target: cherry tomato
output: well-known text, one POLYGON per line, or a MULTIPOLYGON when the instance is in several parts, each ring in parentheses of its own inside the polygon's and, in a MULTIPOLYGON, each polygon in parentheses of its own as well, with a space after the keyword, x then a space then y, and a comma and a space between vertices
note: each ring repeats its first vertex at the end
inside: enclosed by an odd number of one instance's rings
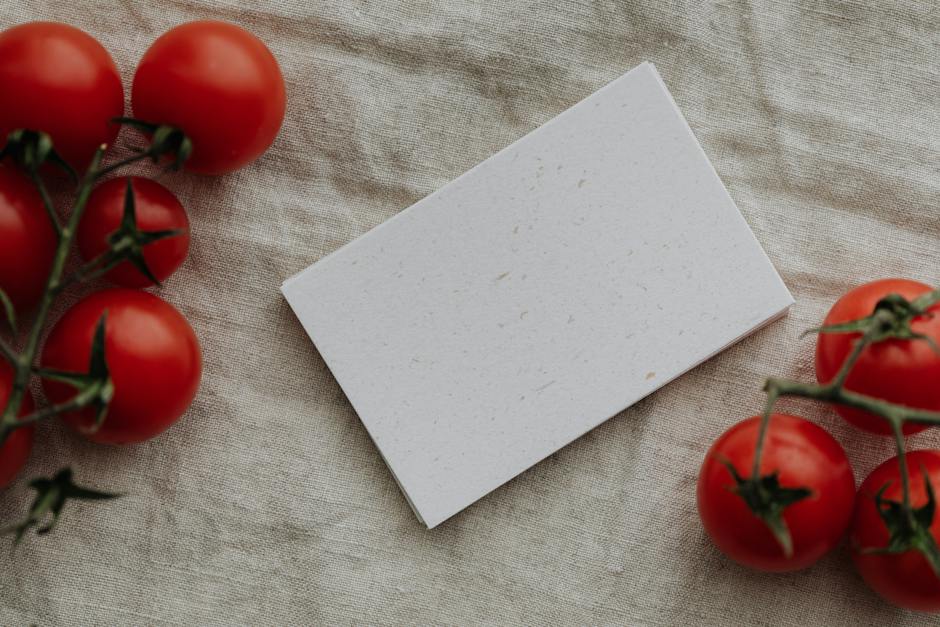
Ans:
MULTIPOLYGON (((196 394, 201 376, 201 351, 194 332, 186 320, 174 307, 149 292, 116 288, 91 294, 68 310, 51 331, 44 348, 42 363, 45 367, 74 372, 87 372, 93 336, 99 319, 106 311, 105 356, 115 390, 105 420, 98 432, 86 433, 94 419, 92 408, 63 416, 63 420, 93 441, 114 444, 138 443, 153 438, 174 424, 188 408, 196 394)), ((74 388, 46 380, 43 386, 50 401, 56 403, 66 401, 74 395, 74 388)))
MULTIPOLYGON (((51 267, 57 242, 57 237, 51 222, 44 209, 38 192, 27 178, 9 167, 0 166, 0 287, 13 302, 16 309, 22 311, 33 307, 42 295, 51 267)), ((0 320, 5 320, 1 314, 0 320)))
MULTIPOLYGON (((14 430, 0 448, 0 489, 9 485, 26 462, 32 450, 34 426, 29 426, 14 430)), ((12 387, 13 379, 13 371, 10 365, 4 361, 0 361, 0 409, 4 408, 7 404, 12 387)), ((24 416, 34 411, 34 403, 31 395, 27 392, 22 401, 19 415, 24 416)))
POLYGON ((0 33, 0 143, 14 129, 25 128, 50 134, 56 151, 75 168, 83 170, 100 144, 113 144, 120 127, 110 121, 123 114, 124 98, 122 83, 116 66, 107 51, 90 35, 69 25, 50 22, 34 22, 13 27, 0 33))
POLYGON ((707 453, 698 481, 697 497, 700 516, 707 532, 722 551, 737 562, 754 569, 777 572, 797 570, 810 566, 835 547, 845 532, 851 516, 855 492, 854 478, 848 458, 839 443, 821 427, 804 419, 784 414, 774 414, 769 424, 761 461, 761 475, 777 472, 780 484, 784 488, 806 487, 813 492, 810 496, 787 507, 782 515, 793 540, 793 556, 787 557, 766 524, 754 515, 741 497, 732 491, 737 484, 723 461, 730 462, 742 477, 750 476, 760 421, 760 417, 753 417, 736 424, 718 439, 707 453))
MULTIPOLYGON (((846 380, 845 389, 915 408, 940 411, 940 357, 925 340, 888 340, 866 347, 846 380)), ((836 302, 824 320, 824 325, 843 323, 871 315, 878 301, 890 294, 898 294, 910 300, 933 290, 928 285, 905 279, 886 279, 872 282, 853 289, 836 302)), ((859 334, 837 334, 825 333, 818 336, 815 362, 817 378, 820 383, 828 383, 833 379, 850 353, 859 334)), ((865 430, 882 434, 891 434, 891 428, 887 421, 870 413, 836 405, 835 410, 847 421, 865 430)), ((933 317, 924 316, 914 320, 911 325, 913 331, 927 335, 940 344, 940 303, 929 310, 933 317)), ((903 427, 906 434, 922 431, 926 426, 908 423, 903 427)))
POLYGON ((183 130, 193 143, 193 151, 185 167, 195 173, 220 174, 238 169, 260 156, 274 141, 284 116, 286 103, 284 82, 277 62, 264 43, 242 28, 229 23, 214 21, 197 21, 178 26, 159 37, 143 56, 135 74, 132 90, 132 105, 135 117, 148 122, 171 125, 183 130))
MULTIPOLYGON (((143 254, 147 267, 159 281, 164 281, 182 264, 187 255, 190 241, 188 216, 178 199, 167 189, 155 181, 140 177, 132 177, 137 227, 142 232, 173 230, 183 231, 178 235, 158 240, 144 247, 143 254)), ((127 178, 111 179, 100 185, 92 192, 77 232, 78 246, 83 259, 90 260, 107 251, 108 247, 108 237, 120 227, 124 211, 124 198, 127 178)), ((129 262, 125 261, 110 271, 106 276, 111 281, 125 287, 145 287, 153 285, 152 281, 129 262)))
MULTIPOLYGON (((893 554, 866 554, 865 549, 887 547, 890 533, 876 508, 875 495, 884 485, 888 486, 883 495, 884 499, 901 502, 902 490, 898 457, 893 457, 877 467, 865 480, 860 487, 850 532, 853 559, 857 569, 869 586, 881 596, 893 604, 909 609, 934 612, 940 611, 940 581, 922 554, 916 551, 893 554)), ((934 489, 940 493, 940 451, 932 450, 912 451, 906 455, 910 484, 911 506, 916 509, 927 503, 928 499, 923 475, 925 471, 934 489)), ((935 541, 940 542, 940 516, 935 514, 929 530, 935 541)))

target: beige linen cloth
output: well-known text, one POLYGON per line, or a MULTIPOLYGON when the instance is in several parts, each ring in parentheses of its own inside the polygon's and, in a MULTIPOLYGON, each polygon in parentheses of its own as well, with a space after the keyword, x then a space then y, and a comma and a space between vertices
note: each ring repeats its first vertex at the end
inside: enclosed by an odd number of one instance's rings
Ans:
MULTIPOLYGON (((53 536, 27 539, 11 557, 9 540, 0 540, 0 625, 343 625, 347 624, 916 625, 931 619, 894 609, 877 599, 854 572, 845 546, 802 574, 763 575, 740 568, 713 549, 697 520, 694 495, 697 472, 707 446, 724 429, 762 407, 762 379, 770 373, 812 379, 812 339, 799 339, 842 291, 863 281, 895 274, 940 283, 940 103, 940 10, 934 2, 629 2, 622 0, 129 1, 4 1, 0 27, 37 19, 67 21, 92 33, 113 53, 128 86, 137 60, 158 34, 184 21, 209 17, 237 22, 265 40, 281 63, 288 87, 288 116, 274 147, 256 164, 220 179, 176 174, 167 179, 193 218, 193 247, 185 267, 158 292, 189 317, 204 344, 205 374, 199 397, 186 417, 164 436, 138 447, 110 448, 88 444, 53 423, 42 427, 27 477, 72 464, 82 482, 129 495, 109 504, 71 505, 53 536), (431 532, 419 524, 335 381, 279 293, 280 281, 382 222, 645 59, 655 63, 721 177, 798 301, 790 314, 610 421, 431 532)), ((893 452, 891 442, 848 429, 829 409, 788 401, 782 405, 828 427, 849 451, 859 480, 893 452)), ((23 513, 30 495, 22 483, 0 495, 0 521, 23 513)), ((916 447, 940 447, 940 432, 914 437, 916 447)))

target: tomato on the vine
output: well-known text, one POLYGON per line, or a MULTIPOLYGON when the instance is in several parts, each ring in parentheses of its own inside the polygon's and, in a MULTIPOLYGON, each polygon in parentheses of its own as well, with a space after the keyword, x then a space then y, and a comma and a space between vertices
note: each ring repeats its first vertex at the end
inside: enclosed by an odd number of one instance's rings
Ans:
MULTIPOLYGON (((0 448, 0 489, 8 486, 19 472, 28 459, 32 448, 34 427, 30 425, 13 431, 0 448)), ((0 410, 5 408, 12 390, 13 378, 13 369, 7 362, 0 360, 0 410)), ((27 391, 22 401, 19 413, 20 416, 24 416, 34 411, 34 404, 31 394, 27 391)))
MULTIPOLYGON (((34 306, 41 296, 51 268, 57 241, 57 236, 51 221, 45 211, 39 193, 28 179, 11 168, 0 165, 0 287, 8 296, 17 310, 25 310, 34 306)), ((0 314, 0 320, 6 319, 0 314)))
MULTIPOLYGON (((866 583, 881 596, 895 605, 914 610, 935 612, 940 611, 940 581, 922 553, 912 550, 900 553, 874 553, 869 550, 888 546, 889 530, 879 513, 876 504, 876 494, 883 488, 882 498, 891 501, 902 502, 902 486, 898 456, 894 457, 881 464, 865 479, 860 488, 850 532, 853 561, 866 583)), ((925 472, 935 490, 940 491, 940 450, 919 450, 907 453, 907 459, 911 505, 914 510, 928 503, 928 494, 924 479, 925 472)), ((940 543, 940 515, 934 514, 929 529, 934 541, 940 543)))
POLYGON ((123 86, 117 68, 108 52, 90 35, 67 24, 48 22, 34 22, 13 27, 0 33, 0 142, 12 131, 21 128, 46 132, 51 136, 56 151, 76 169, 84 169, 100 144, 112 144, 120 128, 110 120, 122 116, 124 104, 123 86))
MULTIPOLYGON (((116 288, 91 294, 68 310, 53 328, 46 342, 41 361, 44 367, 72 372, 87 372, 93 338, 99 319, 107 312, 105 332, 105 358, 114 386, 114 392, 104 422, 97 431, 88 432, 94 421, 94 408, 63 415, 63 420, 93 441, 115 444, 137 443, 153 438, 174 424, 189 407, 198 389, 202 363, 200 346, 193 330, 182 314, 171 305, 149 292, 116 288)), ((67 401, 76 391, 67 385, 44 379, 44 388, 50 401, 56 403, 67 401)))
MULTIPOLYGON (((164 281, 182 264, 187 255, 190 241, 188 217, 183 207, 173 193, 152 179, 140 177, 130 177, 134 197, 137 228, 143 232, 178 230, 180 234, 155 241, 143 247, 143 257, 150 272, 160 281, 164 281)), ((77 232, 78 246, 81 256, 88 261, 109 250, 108 237, 120 227, 124 212, 124 201, 127 178, 117 178, 105 182, 95 188, 90 196, 77 232)), ((130 262, 124 261, 104 276, 120 286, 143 288, 154 283, 130 262)))
POLYGON ((809 496, 786 507, 782 516, 792 537, 793 553, 787 556, 766 523, 755 515, 735 489, 736 481, 725 464, 731 464, 742 477, 750 476, 760 424, 760 417, 753 417, 736 424, 717 439, 707 454, 700 473, 697 492, 698 508, 704 527, 715 543, 725 554, 743 565, 760 570, 776 572, 797 570, 811 565, 836 546, 843 535, 850 520, 855 494, 854 478, 848 458, 839 443, 820 426, 801 418, 784 414, 773 414, 769 424, 761 458, 761 476, 777 473, 780 486, 788 488, 808 488, 809 496))
POLYGON ((197 21, 178 26, 159 37, 145 53, 137 69, 132 86, 132 106, 135 117, 146 122, 169 125, 179 128, 192 140, 193 151, 184 167, 194 172, 208 174, 220 174, 240 168, 260 156, 274 141, 283 119, 286 105, 285 87, 277 61, 263 42, 237 25, 216 21, 197 21))
MULTIPOLYGON (((845 383, 845 389, 905 406, 940 412, 940 356, 926 340, 889 339, 867 346, 852 369, 845 383)), ((824 326, 848 322, 870 316, 879 300, 890 294, 897 294, 911 300, 931 291, 932 287, 915 281, 902 279, 886 279, 865 284, 849 291, 836 302, 824 320, 824 326)), ((852 350, 859 333, 821 333, 818 338, 815 361, 817 378, 823 384, 831 382, 852 350)), ((890 434, 891 428, 887 420, 857 409, 835 405, 835 410, 846 420, 861 428, 875 433, 890 434)), ((918 317, 911 322, 911 331, 933 339, 935 343, 940 344, 940 304, 936 304, 927 312, 932 315, 918 317)), ((924 429, 922 425, 907 423, 903 426, 906 434, 914 433, 924 429)))

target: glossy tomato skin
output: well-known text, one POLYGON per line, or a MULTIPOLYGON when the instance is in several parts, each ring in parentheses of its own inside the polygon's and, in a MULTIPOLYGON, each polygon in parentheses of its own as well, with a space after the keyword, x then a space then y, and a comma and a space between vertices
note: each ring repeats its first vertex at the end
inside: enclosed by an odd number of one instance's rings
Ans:
POLYGON ((812 565, 838 544, 850 521, 855 493, 854 477, 848 458, 839 443, 820 426, 801 418, 783 414, 774 414, 770 422, 761 463, 762 475, 778 472, 781 487, 808 487, 813 495, 788 507, 783 516, 793 539, 794 554, 787 558, 772 534, 761 520, 754 516, 743 500, 730 490, 736 482, 721 460, 729 461, 743 477, 750 475, 760 418, 752 417, 735 425, 716 440, 707 454, 699 476, 697 495, 699 513, 706 530, 720 550, 740 564, 762 571, 779 572, 798 570, 812 565))
POLYGON ((56 150, 76 169, 84 169, 99 145, 113 143, 119 129, 111 120, 122 115, 124 103, 123 87, 117 68, 108 52, 90 35, 69 25, 51 22, 34 22, 13 27, 0 33, 0 137, 5 138, 13 129, 24 128, 46 132, 51 136, 56 150))
MULTIPOLYGON (((16 476, 29 457, 33 445, 34 427, 29 426, 18 429, 11 434, 0 448, 0 489, 7 487, 16 476)), ((12 387, 13 379, 13 370, 7 362, 0 360, 0 409, 4 408, 7 404, 12 387)), ((24 416, 33 412, 35 408, 31 394, 27 392, 22 401, 19 415, 24 416)))
MULTIPOLYGON (((162 282, 175 272, 186 258, 190 241, 188 217, 182 205, 172 192, 153 180, 140 177, 131 177, 132 188, 134 192, 136 217, 138 229, 144 232, 170 230, 183 231, 180 235, 158 240, 144 247, 143 253, 147 266, 157 279, 162 282)), ((119 228, 123 215, 126 178, 108 180, 95 188, 91 195, 77 232, 78 245, 81 256, 89 261, 108 250, 108 236, 119 228)), ((105 275, 112 282, 125 287, 143 288, 153 285, 152 281, 130 263, 125 261, 105 275)))
POLYGON ((9 296, 17 310, 21 312, 32 308, 41 297, 52 265, 57 239, 55 231, 44 209, 38 192, 31 182, 23 175, 9 167, 0 165, 0 288, 9 296))
MULTIPOLYGON (((75 372, 87 372, 93 336, 98 320, 107 311, 105 355, 114 386, 114 393, 105 422, 97 432, 85 434, 88 439, 107 444, 126 444, 142 442, 158 435, 175 423, 189 407, 197 391, 201 376, 201 353, 199 343, 189 323, 174 307, 149 292, 116 288, 91 294, 68 310, 51 331, 43 351, 42 362, 45 367, 75 372)), ((44 380, 44 388, 50 401, 56 403, 66 401, 74 395, 74 388, 44 380)), ((62 416, 66 423, 83 433, 93 422, 93 411, 86 410, 62 416)))
POLYGON ((274 141, 284 117, 286 102, 284 82, 277 62, 264 43, 240 27, 220 21, 197 21, 178 26, 159 37, 143 56, 135 75, 132 90, 132 105, 135 117, 153 123, 168 124, 182 129, 192 139, 193 151, 184 167, 196 173, 219 174, 236 170, 260 156, 274 141))
MULTIPOLYGON (((846 389, 907 406, 940 412, 940 358, 925 340, 888 340, 867 347, 856 363, 845 384, 846 389)), ((902 279, 886 279, 865 284, 850 291, 837 301, 824 320, 824 325, 839 324, 871 315, 878 301, 889 294, 898 294, 910 300, 933 290, 930 286, 914 281, 902 279)), ((833 379, 849 354, 859 334, 819 334, 815 360, 817 380, 821 383, 828 383, 833 379)), ((887 421, 870 413, 851 408, 835 406, 835 410, 846 420, 856 426, 871 432, 888 435, 892 432, 887 421)), ((921 317, 912 322, 913 331, 927 335, 940 344, 940 303, 929 310, 933 317, 921 317)), ((907 423, 903 431, 908 434, 924 430, 925 426, 907 423)))
MULTIPOLYGON (((898 606, 919 611, 940 612, 940 581, 921 553, 913 551, 890 555, 866 554, 861 549, 886 547, 889 540, 889 533, 876 508, 875 495, 882 486, 889 485, 882 497, 898 502, 903 500, 898 458, 894 457, 880 465, 865 480, 860 487, 850 532, 853 560, 859 573, 871 588, 888 601, 898 606)), ((912 506, 919 509, 928 499, 922 471, 927 473, 935 490, 940 489, 940 450, 919 450, 907 454, 912 506)), ((930 530, 935 540, 940 542, 940 515, 935 514, 930 530)))

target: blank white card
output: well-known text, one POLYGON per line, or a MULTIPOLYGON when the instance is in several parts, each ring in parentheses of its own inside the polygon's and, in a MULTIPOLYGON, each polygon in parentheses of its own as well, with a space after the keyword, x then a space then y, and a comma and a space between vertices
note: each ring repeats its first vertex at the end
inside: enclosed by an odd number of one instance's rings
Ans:
POLYGON ((419 518, 431 528, 627 407, 786 311, 793 299, 737 209, 652 65, 644 63, 395 217, 286 281, 282 291, 355 409, 419 518))

